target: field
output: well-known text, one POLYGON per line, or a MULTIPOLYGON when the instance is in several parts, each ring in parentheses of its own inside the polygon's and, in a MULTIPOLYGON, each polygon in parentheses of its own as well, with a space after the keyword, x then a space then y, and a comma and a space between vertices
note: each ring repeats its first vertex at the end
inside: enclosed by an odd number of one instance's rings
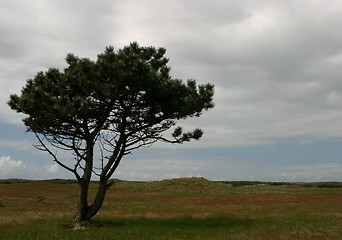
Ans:
MULTIPOLYGON (((202 178, 186 178, 153 182, 135 182, 117 181, 108 192, 105 203, 98 216, 94 218, 96 224, 88 228, 75 230, 71 225, 77 202, 78 188, 74 181, 58 180, 42 181, 0 180, 0 239, 47 239, 51 240, 74 239, 205 239, 306 239, 314 240, 325 239, 342 239, 342 183, 271 183, 249 182, 212 182, 202 178)), ((92 193, 97 186, 92 182, 92 193)))

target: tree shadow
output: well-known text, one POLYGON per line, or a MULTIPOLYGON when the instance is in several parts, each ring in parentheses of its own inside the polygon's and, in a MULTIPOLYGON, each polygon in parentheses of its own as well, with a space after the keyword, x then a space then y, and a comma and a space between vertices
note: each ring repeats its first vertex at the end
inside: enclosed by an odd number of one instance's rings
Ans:
MULTIPOLYGON (((81 223, 76 229, 101 228, 133 228, 137 227, 146 228, 159 228, 188 229, 213 228, 211 229, 220 228, 249 228, 260 224, 260 220, 257 220, 253 218, 244 218, 232 216, 221 216, 203 217, 181 216, 182 217, 162 218, 133 217, 121 218, 96 218, 94 221, 81 223)), ((64 225, 69 228, 75 228, 74 224, 64 225)))

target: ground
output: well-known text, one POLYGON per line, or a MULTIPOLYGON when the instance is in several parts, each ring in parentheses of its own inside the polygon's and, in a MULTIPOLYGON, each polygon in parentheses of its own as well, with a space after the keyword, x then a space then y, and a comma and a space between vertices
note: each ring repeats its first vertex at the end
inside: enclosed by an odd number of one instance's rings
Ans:
MULTIPOLYGON (((319 183, 303 184, 244 182, 214 182, 201 178, 185 178, 152 182, 137 182, 117 181, 108 192, 102 209, 94 219, 95 224, 79 228, 75 231, 70 224, 76 211, 78 188, 74 181, 59 180, 41 181, 2 180, 0 186, 0 239, 18 239, 23 236, 27 239, 57 239, 91 239, 95 236, 105 238, 115 235, 115 239, 342 239, 342 183, 319 183)), ((92 183, 90 192, 94 195, 96 184, 92 183)))

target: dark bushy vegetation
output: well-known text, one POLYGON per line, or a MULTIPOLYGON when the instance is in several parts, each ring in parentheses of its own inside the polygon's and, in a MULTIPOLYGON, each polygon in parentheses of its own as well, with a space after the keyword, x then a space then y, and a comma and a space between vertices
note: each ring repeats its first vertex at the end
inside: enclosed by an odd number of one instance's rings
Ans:
POLYGON ((22 183, 28 183, 34 181, 32 180, 20 179, 12 178, 10 179, 0 179, 0 184, 7 184, 22 183))

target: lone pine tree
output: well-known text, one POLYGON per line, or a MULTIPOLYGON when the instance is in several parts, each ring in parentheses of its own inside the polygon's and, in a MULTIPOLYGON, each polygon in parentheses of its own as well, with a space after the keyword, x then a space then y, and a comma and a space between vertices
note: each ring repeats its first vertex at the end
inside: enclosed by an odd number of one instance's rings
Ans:
POLYGON ((183 132, 182 128, 176 125, 177 120, 200 116, 203 111, 214 107, 213 100, 214 88, 212 84, 197 85, 195 80, 189 80, 185 83, 181 80, 171 78, 169 74, 168 60, 165 56, 165 48, 141 47, 135 42, 123 48, 115 51, 113 47, 107 47, 103 53, 99 54, 96 61, 85 58, 79 58, 71 54, 67 54, 66 61, 68 66, 62 71, 55 68, 51 68, 44 72, 38 72, 33 79, 29 79, 21 91, 21 95, 12 94, 8 103, 11 108, 25 115, 23 121, 28 131, 34 133, 39 142, 35 147, 50 154, 55 162, 68 171, 74 174, 79 186, 79 195, 77 213, 74 222, 88 221, 99 212, 104 200, 106 192, 113 183, 110 179, 125 155, 130 154, 132 150, 145 146, 149 146, 158 141, 170 143, 183 143, 193 139, 198 140, 204 132, 200 129, 195 129, 189 132, 183 132), (96 196, 92 202, 88 203, 88 195, 90 180, 94 174, 99 178, 96 196), (57 154, 59 150, 71 152, 73 157, 69 159, 61 159, 57 154))

